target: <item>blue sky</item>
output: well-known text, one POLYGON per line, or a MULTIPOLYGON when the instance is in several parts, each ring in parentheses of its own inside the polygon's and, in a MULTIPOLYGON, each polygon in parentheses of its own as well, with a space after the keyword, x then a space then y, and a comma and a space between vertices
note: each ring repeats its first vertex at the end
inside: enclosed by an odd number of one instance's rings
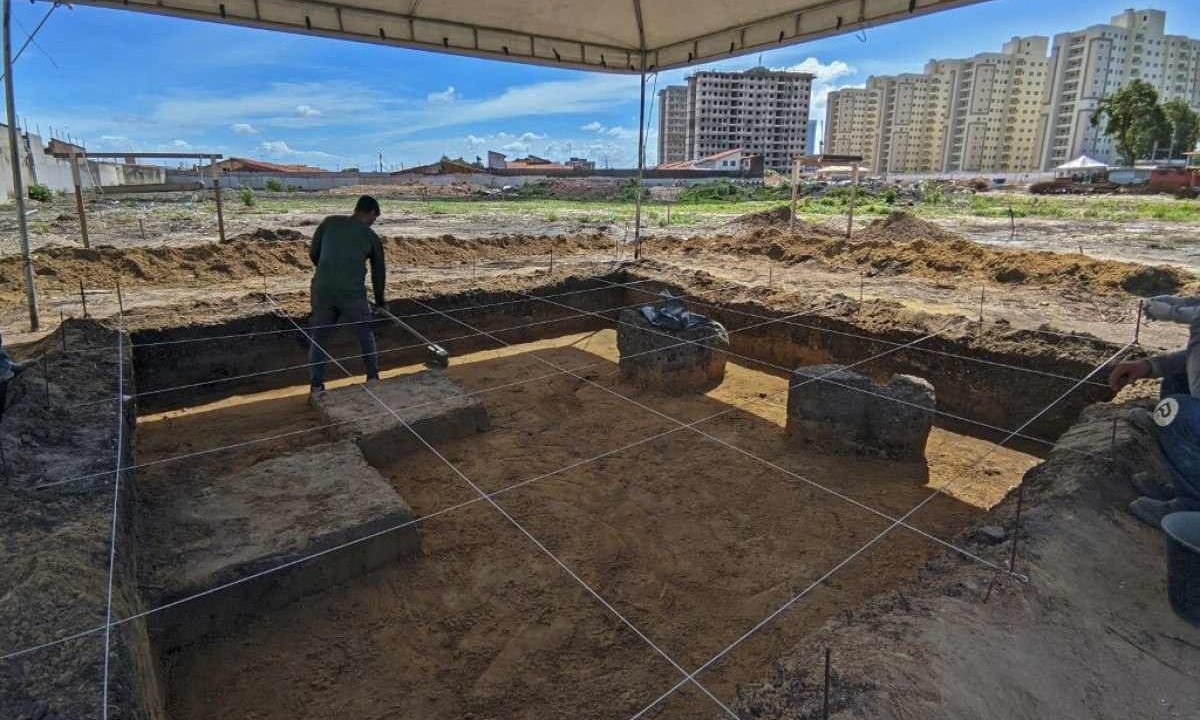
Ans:
MULTIPOLYGON (((637 77, 571 71, 436 54, 85 7, 57 9, 15 68, 18 114, 29 127, 68 132, 94 150, 156 150, 207 151, 328 167, 375 167, 380 151, 387 168, 430 162, 443 154, 472 158, 494 148, 512 156, 533 153, 559 159, 578 154, 619 167, 636 162, 637 77)), ((807 70, 817 75, 813 117, 823 117, 825 92, 833 88, 861 85, 869 75, 919 71, 926 60, 995 51, 1013 35, 1052 34, 1104 22, 1131 4, 1131 0, 992 0, 973 6, 867 30, 866 37, 848 35, 763 53, 764 66, 807 70)), ((1167 11, 1167 32, 1200 37, 1200 17, 1193 0, 1156 0, 1143 6, 1167 11)), ((50 7, 46 3, 14 4, 14 44, 19 46, 50 7)), ((650 80, 651 88, 681 82, 688 71, 667 71, 650 80)), ((711 66, 741 70, 759 61, 751 55, 711 66)), ((653 122, 647 162, 654 162, 653 122)))

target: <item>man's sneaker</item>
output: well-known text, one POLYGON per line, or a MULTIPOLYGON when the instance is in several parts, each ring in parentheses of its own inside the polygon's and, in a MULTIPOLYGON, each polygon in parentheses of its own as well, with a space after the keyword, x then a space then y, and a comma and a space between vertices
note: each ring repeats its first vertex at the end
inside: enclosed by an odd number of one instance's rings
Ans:
POLYGON ((1153 320, 1168 321, 1186 324, 1190 324, 1200 318, 1200 296, 1185 297, 1166 295, 1153 297, 1145 304, 1143 312, 1149 318, 1153 320))
POLYGON ((1141 471, 1134 474, 1131 479, 1131 483, 1141 496, 1164 501, 1174 499, 1175 491, 1171 483, 1163 481, 1159 475, 1150 471, 1141 471))
POLYGON ((1129 505, 1130 512, 1140 521, 1157 529, 1161 529, 1161 521, 1167 515, 1176 511, 1176 504, 1174 500, 1158 500, 1148 497, 1139 497, 1129 505))
POLYGON ((1153 436, 1157 431, 1157 425, 1154 420, 1152 411, 1143 407, 1136 407, 1130 410, 1129 419, 1132 425, 1144 432, 1153 436))
POLYGON ((309 396, 319 396, 325 393, 326 389, 323 383, 318 383, 310 385, 309 396))

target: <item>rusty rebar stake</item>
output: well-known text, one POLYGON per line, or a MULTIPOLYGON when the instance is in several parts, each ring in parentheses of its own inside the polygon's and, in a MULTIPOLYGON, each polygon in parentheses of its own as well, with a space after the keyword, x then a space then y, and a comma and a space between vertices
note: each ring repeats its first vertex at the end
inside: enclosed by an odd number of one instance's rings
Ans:
POLYGON ((1133 340, 1133 344, 1139 344, 1140 330, 1141 320, 1143 308, 1143 300, 1139 299, 1135 319, 1135 328, 1133 340))
POLYGON ((87 308, 86 295, 82 278, 79 282, 79 290, 80 292, 82 309, 84 318, 88 318, 89 316, 87 308))

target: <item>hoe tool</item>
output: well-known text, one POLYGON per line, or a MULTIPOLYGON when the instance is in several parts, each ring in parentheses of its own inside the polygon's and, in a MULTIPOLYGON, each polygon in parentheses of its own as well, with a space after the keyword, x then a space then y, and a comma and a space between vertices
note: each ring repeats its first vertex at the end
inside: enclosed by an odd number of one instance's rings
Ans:
POLYGON ((418 331, 383 307, 377 306, 376 310, 378 314, 389 319, 395 324, 418 339, 426 345, 427 356, 424 365, 431 369, 447 369, 449 362, 450 354, 438 344, 432 342, 418 331))

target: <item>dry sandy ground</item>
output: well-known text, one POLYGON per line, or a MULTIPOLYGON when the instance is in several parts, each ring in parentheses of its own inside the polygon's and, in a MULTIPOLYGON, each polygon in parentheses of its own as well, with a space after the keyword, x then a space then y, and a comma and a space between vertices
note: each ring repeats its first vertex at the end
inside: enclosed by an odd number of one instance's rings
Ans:
MULTIPOLYGON (((293 605, 167 658, 172 718, 474 717, 513 718, 629 716, 676 682, 679 673, 619 622, 494 510, 478 504, 422 523, 423 556, 293 605)), ((478 438, 442 443, 438 450, 487 492, 537 478, 496 498, 504 508, 682 666, 695 668, 888 523, 879 517, 689 431, 678 431, 546 478, 541 475, 672 429, 673 423, 577 379, 561 377, 482 394, 493 428, 478 438)), ((704 430, 887 513, 901 514, 928 495, 931 483, 951 483, 958 500, 942 497, 923 510, 921 527, 939 536, 950 536, 1003 496, 1037 459, 1003 449, 974 466, 989 444, 937 429, 931 438, 927 466, 833 457, 792 449, 782 439, 784 379, 730 364, 724 384, 704 397, 670 397, 635 390, 616 381, 614 332, 604 331, 456 358, 449 373, 470 390, 480 390, 547 371, 529 352, 570 367, 588 366, 585 376, 685 422, 731 407, 733 412, 703 425, 704 430)), ((772 661, 833 616, 905 580, 940 547, 907 531, 776 624, 772 624, 707 674, 706 685, 726 702, 735 702, 740 686, 768 676, 772 661)), ((141 419, 138 437, 138 460, 319 423, 299 387, 141 419)), ((383 470, 420 516, 473 497, 473 492, 430 453, 418 453, 383 470)), ((711 714, 711 701, 689 690, 674 697, 656 717, 693 718, 711 714)), ((188 472, 244 463, 287 449, 259 447, 251 454, 212 458, 188 472)), ((150 470, 147 482, 171 469, 150 470)))

